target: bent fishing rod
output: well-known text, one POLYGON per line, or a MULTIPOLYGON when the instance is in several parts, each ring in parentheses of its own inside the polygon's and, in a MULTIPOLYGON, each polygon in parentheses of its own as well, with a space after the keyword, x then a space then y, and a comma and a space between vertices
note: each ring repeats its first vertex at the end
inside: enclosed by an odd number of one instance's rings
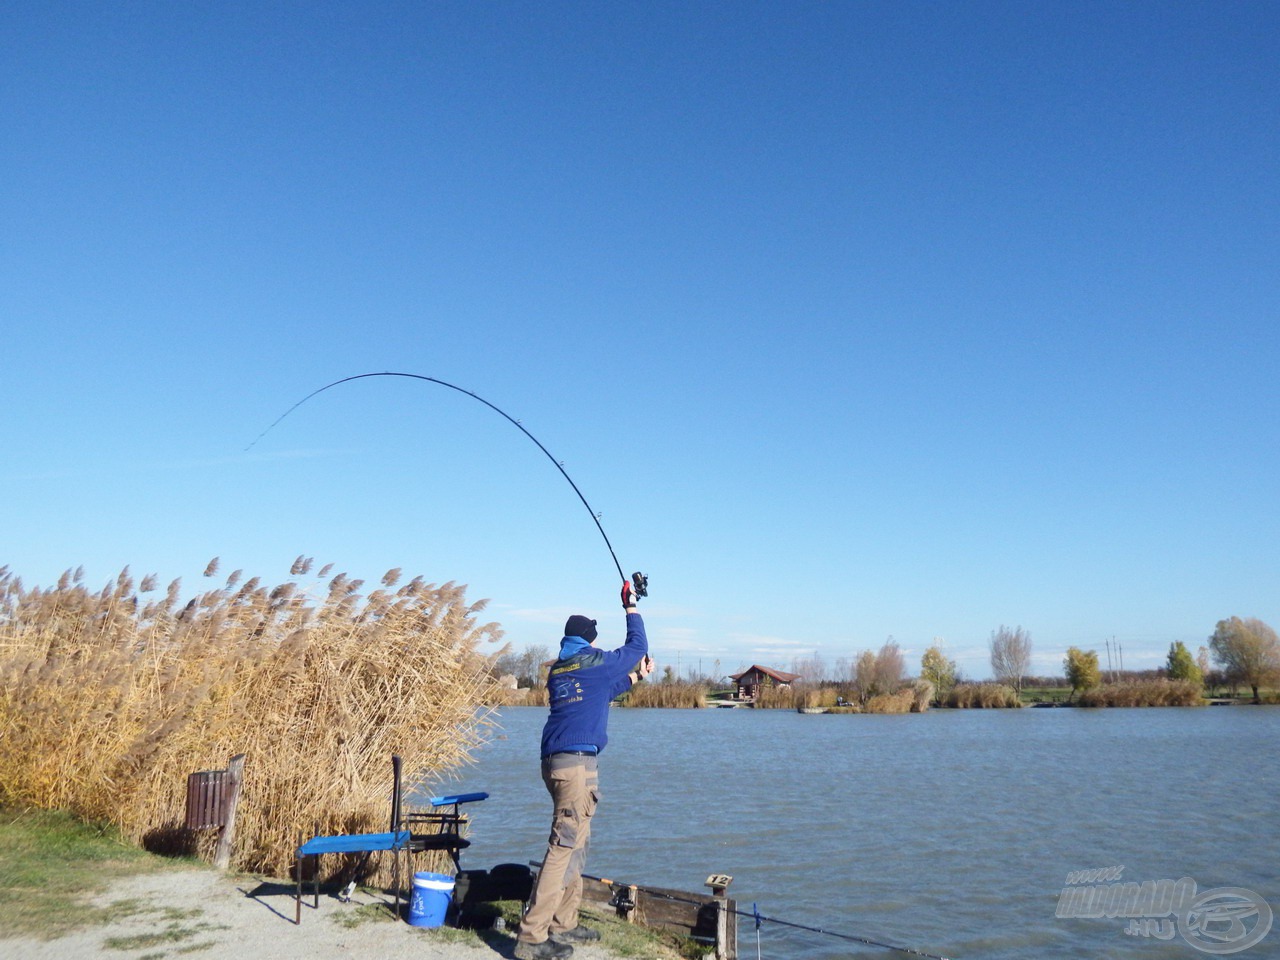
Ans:
MULTIPOLYGON (((342 384, 357 380, 376 377, 399 377, 434 383, 466 395, 476 400, 493 410, 515 426, 538 447, 554 465, 571 487, 591 516, 608 549, 619 576, 624 582, 627 578, 598 516, 565 469, 563 463, 555 458, 540 441, 527 430, 520 421, 512 417, 494 404, 473 392, 438 378, 417 374, 401 372, 372 372, 342 378, 318 388, 292 405, 255 438, 244 450, 250 450, 268 433, 295 410, 317 395, 342 384)), ((647 596, 647 576, 636 571, 631 577, 636 596, 641 598, 647 596)))

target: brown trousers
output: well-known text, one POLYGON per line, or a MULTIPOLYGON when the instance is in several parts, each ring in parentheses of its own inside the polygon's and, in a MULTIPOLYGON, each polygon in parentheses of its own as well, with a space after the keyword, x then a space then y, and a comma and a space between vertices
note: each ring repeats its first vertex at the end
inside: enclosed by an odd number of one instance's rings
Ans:
POLYGON ((518 933, 518 940, 534 943, 544 942, 551 933, 560 933, 578 927, 578 911, 582 896, 582 874, 585 864, 592 820, 599 798, 597 757, 566 754, 556 754, 542 760, 542 776, 554 804, 552 825, 546 854, 518 933))

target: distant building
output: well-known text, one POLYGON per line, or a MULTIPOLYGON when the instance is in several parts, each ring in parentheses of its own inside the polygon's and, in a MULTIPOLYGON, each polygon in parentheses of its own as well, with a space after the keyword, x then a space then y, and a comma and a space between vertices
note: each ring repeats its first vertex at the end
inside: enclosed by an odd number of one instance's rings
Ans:
POLYGON ((782 672, 758 665, 753 665, 747 670, 735 675, 731 675, 730 679, 735 682, 737 689, 736 697, 740 700, 754 700, 762 686, 787 686, 799 679, 801 675, 782 672))

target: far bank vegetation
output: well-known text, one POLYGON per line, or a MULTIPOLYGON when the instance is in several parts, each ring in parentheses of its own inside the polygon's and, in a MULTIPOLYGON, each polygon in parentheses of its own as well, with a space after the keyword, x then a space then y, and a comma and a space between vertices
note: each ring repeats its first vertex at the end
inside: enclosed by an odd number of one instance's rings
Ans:
MULTIPOLYGON (((549 664, 555 660, 546 646, 534 645, 521 652, 505 647, 490 658, 489 670, 495 678, 497 688, 490 703, 495 706, 546 706, 548 701, 545 686, 549 664)), ((715 684, 714 678, 702 676, 678 678, 673 667, 665 666, 661 674, 636 685, 619 699, 620 705, 634 707, 683 708, 705 708, 715 684)))
POLYGON ((1018 708, 1024 705, 1016 689, 1005 684, 993 682, 961 682, 952 687, 943 703, 944 706, 955 708, 970 708, 989 709, 1018 708))
POLYGON ((899 645, 891 638, 877 651, 865 650, 853 658, 839 658, 830 670, 820 653, 792 660, 792 672, 799 678, 788 685, 765 685, 757 692, 754 707, 773 709, 822 709, 832 713, 896 714, 924 712, 935 696, 935 687, 926 677, 907 677, 905 662, 899 645))
POLYGON ((1086 689, 1079 694, 1078 703, 1083 707, 1189 706, 1201 705, 1204 701, 1203 690, 1200 685, 1184 680, 1170 680, 1166 678, 1151 679, 1107 684, 1086 689))
MULTIPOLYGON (((1193 656, 1183 641, 1171 642, 1165 666, 1147 670, 1124 670, 1120 645, 1108 640, 1105 668, 1097 651, 1070 647, 1060 676, 1031 676, 1032 634, 1021 626, 993 629, 987 644, 993 681, 968 681, 937 639, 922 655, 918 677, 909 678, 899 645, 891 638, 877 651, 867 650, 828 666, 820 653, 792 659, 790 683, 766 681, 755 690, 750 706, 765 709, 793 709, 839 713, 919 713, 931 707, 966 709, 1015 709, 1026 705, 1099 707, 1192 706, 1208 702, 1207 697, 1238 702, 1247 688, 1256 702, 1280 702, 1280 640, 1264 621, 1233 617, 1219 622, 1208 642, 1193 656)), ((736 702, 739 690, 725 684, 728 678, 692 672, 682 678, 669 663, 659 673, 620 698, 620 705, 640 707, 703 707, 736 702)), ((502 681, 493 703, 545 705, 545 665, 552 658, 546 648, 536 647, 520 655, 504 649, 490 664, 502 681)))
POLYGON ((656 682, 647 680, 634 686, 623 698, 622 705, 630 707, 685 708, 706 708, 710 693, 710 686, 705 682, 680 681, 656 682))

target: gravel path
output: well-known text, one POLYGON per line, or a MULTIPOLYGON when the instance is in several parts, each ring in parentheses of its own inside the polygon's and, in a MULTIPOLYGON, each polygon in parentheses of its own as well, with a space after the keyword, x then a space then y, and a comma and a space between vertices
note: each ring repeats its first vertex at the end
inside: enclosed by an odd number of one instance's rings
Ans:
MULTIPOLYGON (((167 871, 123 879, 90 902, 95 906, 108 907, 117 918, 105 926, 95 926, 58 939, 45 941, 25 938, 0 940, 0 955, 9 960, 176 960, 189 955, 232 960, 379 960, 396 957, 418 960, 493 960, 513 957, 514 940, 511 935, 489 934, 491 943, 453 929, 426 930, 387 920, 361 919, 360 907, 380 900, 359 890, 351 902, 345 904, 322 892, 318 911, 305 897, 301 925, 293 924, 295 909, 292 886, 201 869, 167 871)), ((574 956, 583 960, 609 960, 610 954, 597 944, 576 948, 574 956)))

